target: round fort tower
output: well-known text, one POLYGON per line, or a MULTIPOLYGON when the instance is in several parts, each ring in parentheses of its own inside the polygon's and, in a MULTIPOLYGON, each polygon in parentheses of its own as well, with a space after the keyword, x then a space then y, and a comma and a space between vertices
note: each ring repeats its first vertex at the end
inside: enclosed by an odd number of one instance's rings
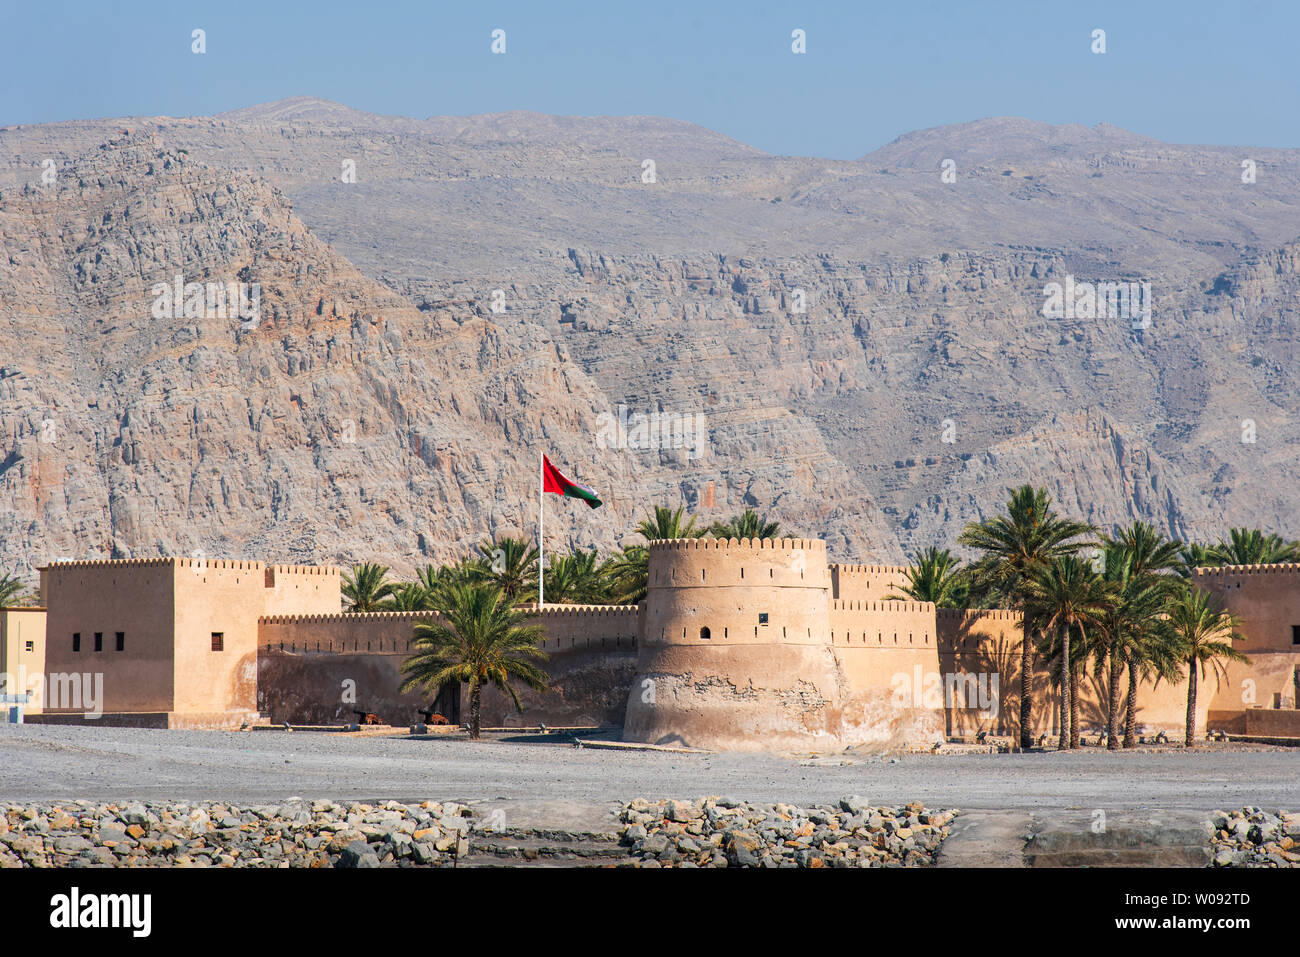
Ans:
POLYGON ((644 632, 624 724, 624 740, 731 750, 815 748, 837 734, 846 685, 830 640, 830 580, 824 541, 795 539, 741 540, 690 539, 650 542, 644 632))

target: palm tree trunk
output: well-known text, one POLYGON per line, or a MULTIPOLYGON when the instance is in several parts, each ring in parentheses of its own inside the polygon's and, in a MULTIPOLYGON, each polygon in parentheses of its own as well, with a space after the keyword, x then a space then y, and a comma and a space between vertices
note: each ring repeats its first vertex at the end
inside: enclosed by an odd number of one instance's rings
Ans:
POLYGON ((477 680, 470 680, 470 739, 476 739, 480 738, 481 720, 481 686, 477 680))
POLYGON ((1070 749, 1080 748, 1079 693, 1080 676, 1078 670, 1074 669, 1071 673, 1070 718, 1070 749))
POLYGON ((1022 750, 1027 750, 1033 747, 1032 707, 1032 671, 1033 667, 1032 644, 1029 625, 1026 621, 1022 641, 1022 653, 1020 683, 1019 719, 1020 733, 1020 742, 1022 750))
POLYGON ((1070 746, 1069 718, 1071 713, 1071 700, 1070 689, 1072 674, 1070 665, 1068 630, 1062 637, 1061 664, 1061 725, 1059 730, 1058 745, 1058 750, 1067 750, 1070 746))
POLYGON ((1190 657, 1189 662, 1189 677, 1185 745, 1189 748, 1194 746, 1196 720, 1195 712, 1197 697, 1197 663, 1195 657, 1190 657))
MULTIPOLYGON (((1059 693, 1059 687, 1057 687, 1058 693, 1056 697, 1056 719, 1058 723, 1058 734, 1060 734, 1062 729, 1066 726, 1066 720, 1064 712, 1065 702, 1064 696, 1059 693)), ((1059 686, 1059 678, 1057 684, 1059 686)))
POLYGON ((1136 743, 1136 716, 1138 689, 1138 676, 1137 663, 1130 654, 1128 658, 1128 686, 1123 747, 1127 749, 1135 747, 1136 743))
POLYGON ((1120 652, 1116 649, 1110 653, 1109 658, 1107 750, 1117 750, 1120 746, 1120 737, 1119 732, 1121 707, 1120 690, 1120 683, 1123 673, 1124 662, 1120 652))

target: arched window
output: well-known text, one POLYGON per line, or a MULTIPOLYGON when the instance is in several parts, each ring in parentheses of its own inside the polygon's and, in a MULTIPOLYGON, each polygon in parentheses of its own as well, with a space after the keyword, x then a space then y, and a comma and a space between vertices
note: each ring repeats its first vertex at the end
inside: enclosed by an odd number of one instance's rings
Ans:
POLYGON ((700 640, 710 640, 711 636, 710 629, 707 627, 702 627, 700 630, 700 640))

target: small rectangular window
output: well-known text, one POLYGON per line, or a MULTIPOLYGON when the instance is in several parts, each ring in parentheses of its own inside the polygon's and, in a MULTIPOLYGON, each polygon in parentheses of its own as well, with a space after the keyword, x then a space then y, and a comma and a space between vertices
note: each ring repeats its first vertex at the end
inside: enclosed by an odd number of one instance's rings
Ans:
POLYGON ((81 648, 81 633, 74 633, 72 637, 72 650, 75 652, 80 652, 81 648))
POLYGON ((1300 625, 1292 625, 1292 641, 1293 645, 1300 645, 1300 625))
POLYGON ((769 622, 769 613, 759 613, 758 620, 760 625, 767 625, 769 622))
POLYGON ((103 633, 94 633, 94 651, 99 652, 103 651, 103 633))
POLYGON ((124 651, 125 637, 123 632, 117 632, 115 635, 115 642, 116 650, 120 652, 124 651))
POLYGON ((223 651, 224 641, 224 634, 215 632, 211 634, 211 650, 215 652, 223 651))
POLYGON ((25 652, 34 652, 34 641, 25 641, 25 652))

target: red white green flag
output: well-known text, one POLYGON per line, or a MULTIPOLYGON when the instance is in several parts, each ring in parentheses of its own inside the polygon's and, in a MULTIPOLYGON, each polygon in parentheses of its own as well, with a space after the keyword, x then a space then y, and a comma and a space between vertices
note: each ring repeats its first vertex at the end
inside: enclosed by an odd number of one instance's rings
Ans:
POLYGON ((567 497, 577 498, 583 500, 593 509, 601 507, 602 502, 594 490, 589 487, 573 481, 565 476, 543 455, 542 469, 543 491, 567 497))

